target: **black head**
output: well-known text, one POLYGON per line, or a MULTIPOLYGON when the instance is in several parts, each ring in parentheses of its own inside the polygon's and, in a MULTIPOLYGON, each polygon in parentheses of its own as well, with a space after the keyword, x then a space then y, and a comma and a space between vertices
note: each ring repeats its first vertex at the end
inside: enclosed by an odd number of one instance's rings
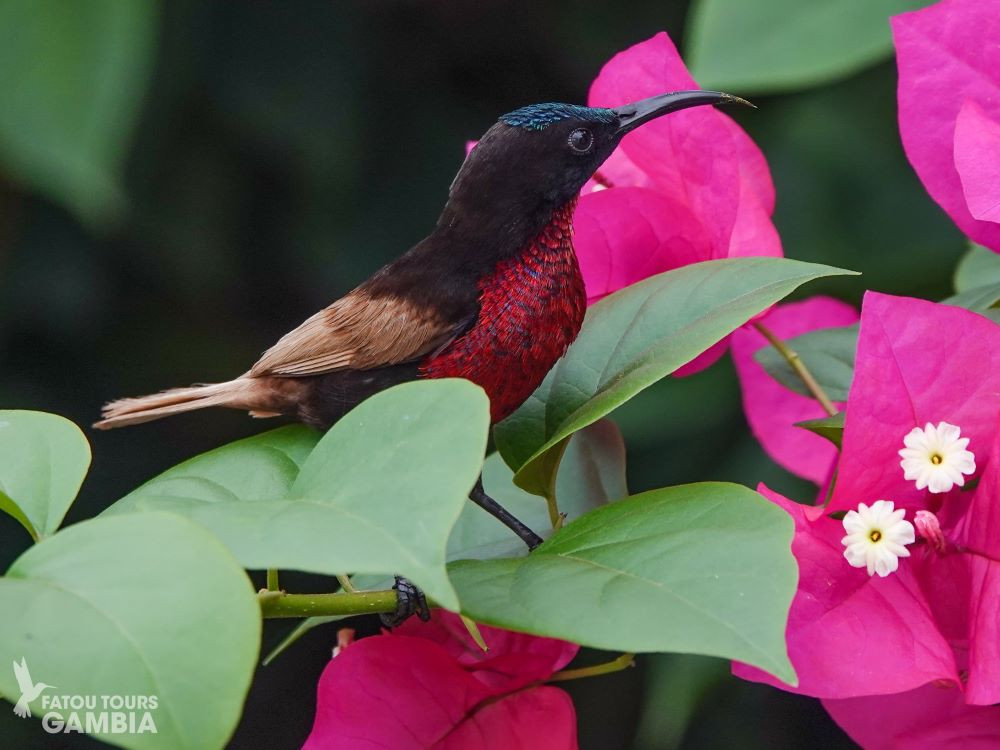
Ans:
POLYGON ((504 236, 538 232, 555 210, 572 200, 591 176, 610 155, 626 133, 655 118, 687 107, 728 102, 749 103, 727 94, 709 91, 683 91, 665 94, 616 108, 596 108, 560 103, 535 104, 505 114, 484 135, 469 155, 451 186, 448 204, 439 222, 439 227, 473 224, 478 227, 489 226, 489 231, 504 236))

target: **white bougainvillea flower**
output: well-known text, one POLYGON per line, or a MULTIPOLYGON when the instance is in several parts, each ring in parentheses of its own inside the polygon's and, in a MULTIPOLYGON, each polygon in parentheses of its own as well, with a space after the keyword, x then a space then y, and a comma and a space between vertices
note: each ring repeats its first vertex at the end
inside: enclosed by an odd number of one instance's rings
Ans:
POLYGON ((866 567, 869 575, 884 577, 897 570, 899 557, 908 557, 910 553, 905 547, 915 541, 915 531, 913 525, 904 519, 905 509, 894 510, 894 502, 879 499, 870 507, 861 502, 856 510, 848 511, 843 520, 843 525, 847 535, 841 540, 845 547, 844 556, 852 567, 866 567))
POLYGON ((917 490, 929 489, 930 493, 942 493, 950 491, 955 485, 963 486, 965 482, 964 475, 972 475, 976 469, 974 454, 967 449, 969 438, 962 438, 960 428, 946 422, 939 422, 936 427, 928 422, 923 429, 916 427, 903 438, 905 448, 899 450, 905 480, 915 480, 917 490))

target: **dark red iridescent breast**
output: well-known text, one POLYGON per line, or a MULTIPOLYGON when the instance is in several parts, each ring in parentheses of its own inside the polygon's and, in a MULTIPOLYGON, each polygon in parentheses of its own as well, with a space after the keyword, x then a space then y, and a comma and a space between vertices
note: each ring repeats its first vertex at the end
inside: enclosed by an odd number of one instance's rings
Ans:
POLYGON ((463 377, 480 385, 490 397, 492 421, 497 422, 510 414, 531 395, 579 332, 586 308, 584 284, 572 245, 572 217, 575 201, 556 212, 550 222, 522 253, 499 264, 491 275, 480 281, 480 312, 474 327, 420 366, 422 377, 463 377))

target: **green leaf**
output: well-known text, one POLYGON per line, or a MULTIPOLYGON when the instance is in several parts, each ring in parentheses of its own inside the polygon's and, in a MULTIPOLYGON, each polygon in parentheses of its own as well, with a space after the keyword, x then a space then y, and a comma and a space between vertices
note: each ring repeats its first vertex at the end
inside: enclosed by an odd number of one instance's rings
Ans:
POLYGON ((955 293, 961 293, 979 287, 992 284, 1000 283, 1000 255, 984 247, 970 242, 970 248, 961 259, 955 271, 954 280, 955 293))
MULTIPOLYGON (((36 545, 15 561, 0 584, 0 692, 11 698, 21 695, 9 664, 24 659, 32 679, 56 686, 44 695, 128 695, 156 696, 158 705, 150 711, 157 733, 95 735, 107 741, 127 748, 202 749, 223 748, 238 723, 258 653, 261 627, 259 606, 247 576, 223 546, 209 534, 187 520, 167 514, 146 514, 127 517, 102 518, 80 523, 36 545)), ((33 715, 45 714, 40 697, 31 703, 33 715)))
MULTIPOLYGON (((831 401, 846 402, 853 375, 859 327, 855 325, 818 330, 789 339, 785 342, 795 351, 831 401)), ((769 345, 754 353, 755 360, 776 380, 790 390, 806 396, 812 395, 798 375, 779 352, 769 345)))
POLYGON ((840 449, 842 445, 842 440, 845 422, 846 413, 842 411, 835 415, 820 419, 802 421, 795 423, 796 426, 810 431, 827 439, 840 449))
POLYGON ((112 506, 117 513, 148 500, 172 498, 209 502, 282 499, 287 496, 305 460, 320 440, 321 433, 302 425, 290 425, 234 442, 184 461, 145 483, 112 506))
POLYGON ((77 494, 91 462, 91 453, 87 439, 75 424, 57 415, 32 411, 0 410, 0 509, 10 514, 24 526, 36 541, 56 531, 77 494))
POLYGON ((889 16, 928 5, 930 1, 894 0, 768 0, 753 2, 742 0, 696 0, 689 12, 686 59, 692 74, 702 87, 728 90, 742 94, 802 89, 848 76, 889 57, 893 48, 889 22, 889 16))
POLYGON ((293 569, 328 574, 352 572, 388 575, 396 573, 408 577, 443 606, 457 609, 457 599, 445 571, 447 541, 481 469, 489 424, 489 403, 482 389, 463 379, 412 382, 386 390, 365 401, 334 425, 305 460, 286 497, 223 499, 211 492, 191 497, 145 493, 111 507, 108 512, 166 510, 187 516, 215 533, 247 568, 293 569))
MULTIPOLYGON (((621 433, 613 421, 604 419, 572 435, 558 474, 557 489, 561 511, 571 521, 610 501, 624 497, 628 494, 625 478, 625 447, 621 433)), ((527 555, 525 544, 493 517, 473 503, 467 502, 449 538, 447 560, 484 559, 527 555)), ((537 496, 529 494, 514 485, 512 473, 498 453, 488 456, 483 469, 483 482, 485 491, 516 517, 542 536, 546 536, 551 527, 546 503, 537 496)), ((305 618, 265 657, 264 664, 268 664, 309 630, 321 625, 346 619, 339 616, 305 618)), ((357 576, 352 580, 361 589, 383 589, 392 586, 392 579, 378 576, 357 576)))
POLYGON ((627 496, 628 492, 626 476, 626 456, 624 439, 617 425, 611 419, 602 419, 573 434, 563 457, 558 471, 556 489, 560 512, 567 513, 567 520, 571 521, 590 509, 627 496))
POLYGON ((789 682, 796 679, 785 649, 784 633, 787 615, 797 582, 797 567, 790 550, 794 526, 786 513, 747 488, 726 483, 701 483, 651 491, 595 510, 567 526, 525 558, 453 562, 448 568, 466 614, 481 622, 619 652, 668 651, 705 654, 752 663, 789 682))
POLYGON ((23 185, 71 208, 84 222, 97 223, 111 219, 123 204, 120 174, 154 60, 159 8, 154 0, 91 0, 81 3, 68 3, 63 0, 8 0, 0 5, 0 67, 4 82, 4 105, 0 110, 0 160, 7 175, 23 185))
POLYGON ((971 310, 1000 324, 1000 255, 974 245, 961 262, 957 271, 955 281, 957 293, 940 302, 971 310), (978 285, 972 285, 978 280, 978 285))
MULTIPOLYGON (((556 490, 560 509, 570 522, 593 509, 628 494, 625 478, 625 450, 623 438, 616 425, 609 420, 602 420, 574 434, 570 440, 557 474, 556 490)), ((473 503, 468 502, 449 540, 448 560, 522 556, 528 553, 524 543, 493 517, 473 503)), ((484 490, 505 508, 542 536, 546 537, 552 527, 546 503, 513 484, 513 474, 498 454, 493 454, 486 461, 483 471, 484 490)))
POLYGON ((942 300, 941 303, 960 307, 977 312, 984 313, 996 308, 1000 302, 1000 281, 996 281, 977 286, 968 288, 942 300))
POLYGON ((495 429, 497 446, 515 473, 515 482, 530 493, 547 495, 564 440, 574 432, 604 416, 648 386, 693 359, 729 333, 806 282, 823 277, 853 273, 831 267, 780 258, 747 258, 702 262, 654 276, 611 295, 590 308, 579 337, 528 401, 495 429))

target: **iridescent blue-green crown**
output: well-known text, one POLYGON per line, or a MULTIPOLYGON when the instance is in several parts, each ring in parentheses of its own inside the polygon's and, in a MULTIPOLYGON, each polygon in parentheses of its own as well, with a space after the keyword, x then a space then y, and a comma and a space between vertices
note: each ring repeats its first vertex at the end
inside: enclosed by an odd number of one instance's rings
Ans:
POLYGON ((542 103, 523 107, 501 116, 499 120, 508 125, 533 130, 541 130, 553 123, 571 118, 609 124, 615 121, 617 114, 614 110, 603 108, 594 108, 578 105, 559 103, 542 103))

